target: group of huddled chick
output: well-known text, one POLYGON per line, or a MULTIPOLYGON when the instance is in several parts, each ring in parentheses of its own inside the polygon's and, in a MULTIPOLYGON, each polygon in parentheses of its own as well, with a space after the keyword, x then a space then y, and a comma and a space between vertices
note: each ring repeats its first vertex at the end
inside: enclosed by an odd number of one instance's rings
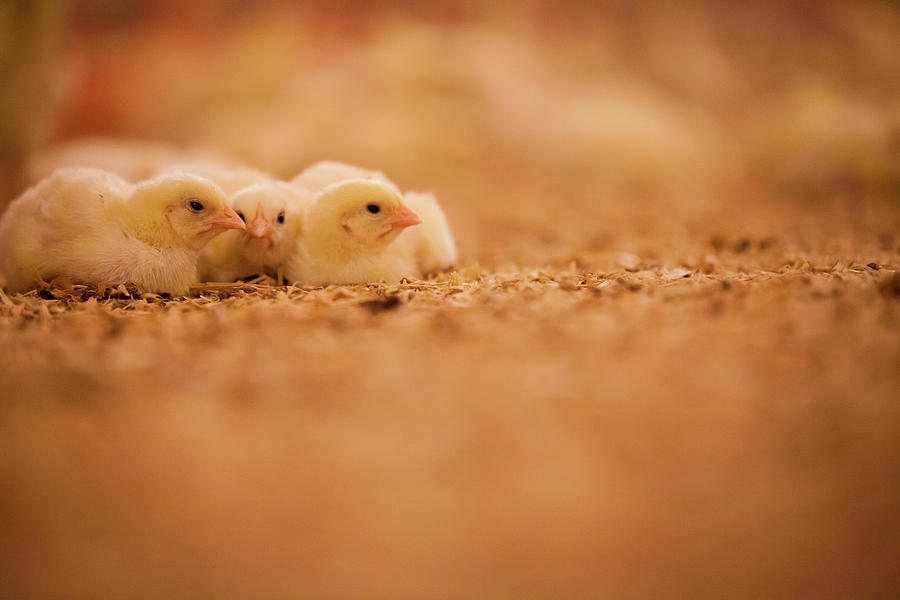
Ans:
POLYGON ((251 167, 210 164, 186 164, 164 167, 152 178, 135 183, 107 170, 89 167, 58 168, 12 202, 0 221, 0 281, 9 291, 23 291, 50 281, 110 285, 131 282, 143 291, 181 296, 200 281, 232 281, 265 273, 302 286, 364 283, 418 278, 454 265, 458 254, 446 218, 432 193, 403 192, 380 172, 326 160, 310 166, 288 183, 251 167))

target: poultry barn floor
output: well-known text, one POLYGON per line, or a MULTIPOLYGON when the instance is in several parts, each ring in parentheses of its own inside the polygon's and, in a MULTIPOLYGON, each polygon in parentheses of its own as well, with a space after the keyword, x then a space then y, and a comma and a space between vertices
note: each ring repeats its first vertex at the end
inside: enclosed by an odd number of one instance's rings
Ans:
POLYGON ((622 253, 573 258, 568 265, 492 270, 471 262, 427 281, 304 289, 264 282, 201 286, 188 300, 80 287, 0 296, 0 473, 4 479, 2 557, 4 588, 26 598, 62 595, 153 597, 164 596, 349 597, 526 596, 647 595, 679 590, 696 596, 794 594, 828 597, 881 588, 897 557, 900 447, 900 338, 900 254, 889 236, 836 253, 792 253, 785 237, 704 238, 707 248, 661 249, 652 261, 622 253))
POLYGON ((898 11, 891 3, 605 2, 423 3, 409 14, 381 3, 354 2, 332 9, 306 3, 77 3, 64 41, 46 48, 18 24, 18 78, 3 88, 5 106, 22 107, 0 165, 1 206, 24 189, 29 151, 80 135, 111 134, 215 147, 286 179, 319 159, 341 160, 384 171, 404 189, 435 190, 460 245, 458 268, 422 281, 303 289, 264 280, 200 286, 185 300, 138 294, 127 287, 48 289, 0 297, 0 598, 895 598, 900 535, 900 113, 896 111, 898 11), (35 67, 58 46, 57 62, 35 67))

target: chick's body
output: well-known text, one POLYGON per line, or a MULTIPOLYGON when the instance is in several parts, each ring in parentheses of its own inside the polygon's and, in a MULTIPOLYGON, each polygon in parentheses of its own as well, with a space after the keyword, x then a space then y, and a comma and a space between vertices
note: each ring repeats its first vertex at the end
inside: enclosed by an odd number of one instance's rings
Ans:
MULTIPOLYGON (((450 268, 457 261, 457 247, 445 215, 432 193, 408 192, 402 195, 402 203, 420 218, 420 226, 405 228, 396 235, 390 244, 350 245, 339 250, 332 244, 327 252, 310 248, 330 246, 317 238, 317 228, 335 232, 334 223, 340 219, 332 214, 328 219, 309 215, 306 239, 314 240, 306 244, 307 262, 305 269, 296 266, 291 272, 305 274, 308 283, 354 283, 380 280, 395 281, 404 277, 412 278, 450 268), (343 261, 329 261, 324 257, 343 256, 343 261)), ((324 212, 324 205, 339 202, 342 195, 339 185, 352 181, 367 183, 373 198, 389 192, 401 197, 400 189, 381 172, 333 161, 323 161, 311 165, 292 180, 294 184, 318 196, 310 206, 311 211, 324 212)), ((332 238, 339 239, 339 233, 331 233, 332 238)))
POLYGON ((434 194, 421 192, 408 192, 403 197, 404 201, 422 220, 421 226, 407 230, 401 234, 400 239, 410 238, 408 242, 413 245, 417 263, 422 272, 426 274, 448 269, 456 263, 458 256, 457 246, 444 213, 438 204, 434 194))
POLYGON ((196 261, 201 247, 224 229, 242 227, 242 223, 226 205, 223 191, 206 179, 184 175, 162 176, 135 186, 108 172, 87 167, 58 170, 15 200, 0 220, 0 269, 8 289, 20 291, 59 277, 78 282, 114 284, 132 282, 144 291, 183 294, 197 281, 196 261))
POLYGON ((329 244, 311 243, 303 244, 287 262, 285 274, 289 282, 304 286, 321 286, 333 284, 358 284, 376 282, 397 282, 404 278, 413 279, 421 277, 421 272, 417 265, 409 244, 398 240, 381 250, 369 252, 329 244))
POLYGON ((229 200, 230 205, 248 225, 244 231, 229 231, 216 238, 202 250, 198 265, 200 278, 206 281, 232 281, 257 274, 265 274, 277 277, 288 260, 296 253, 297 239, 301 229, 301 217, 310 195, 293 185, 283 182, 274 181, 252 185, 234 194, 229 200))
POLYGON ((348 284, 381 281, 398 281, 403 278, 415 278, 421 275, 416 254, 416 237, 404 237, 406 228, 422 223, 419 217, 404 204, 399 194, 392 188, 376 181, 357 179, 331 185, 323 190, 307 205, 302 218, 303 227, 297 250, 287 265, 286 274, 289 280, 303 285, 315 286, 336 283, 348 284))

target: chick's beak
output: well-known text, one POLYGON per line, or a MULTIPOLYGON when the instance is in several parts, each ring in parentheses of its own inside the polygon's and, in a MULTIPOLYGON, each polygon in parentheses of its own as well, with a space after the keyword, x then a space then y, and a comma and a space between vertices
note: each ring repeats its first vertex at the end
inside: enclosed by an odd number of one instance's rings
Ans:
POLYGON ((269 225, 268 221, 263 214, 262 207, 259 205, 255 216, 247 225, 246 229, 249 236, 253 238, 270 238, 273 233, 269 225))
POLYGON ((392 229, 401 229, 422 223, 421 218, 407 206, 401 203, 398 210, 389 222, 392 229))
POLYGON ((245 229, 245 223, 232 208, 226 206, 222 214, 210 220, 210 225, 215 229, 223 230, 232 229, 245 229))

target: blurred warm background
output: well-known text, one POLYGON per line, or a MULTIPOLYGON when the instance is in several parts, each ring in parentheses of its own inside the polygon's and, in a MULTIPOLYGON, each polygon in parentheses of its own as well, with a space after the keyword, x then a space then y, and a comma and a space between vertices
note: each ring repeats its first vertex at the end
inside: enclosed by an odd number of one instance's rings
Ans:
POLYGON ((0 597, 462 597, 889 597, 900 546, 900 278, 900 10, 894 2, 587 1, 313 3, 237 0, 8 0, 0 5, 0 207, 28 186, 47 151, 84 138, 126 138, 214 152, 288 178, 318 159, 341 160, 384 171, 404 188, 436 190, 461 245, 460 269, 423 285, 248 291, 169 302, 107 298, 60 299, 49 293, 0 298, 0 597))

